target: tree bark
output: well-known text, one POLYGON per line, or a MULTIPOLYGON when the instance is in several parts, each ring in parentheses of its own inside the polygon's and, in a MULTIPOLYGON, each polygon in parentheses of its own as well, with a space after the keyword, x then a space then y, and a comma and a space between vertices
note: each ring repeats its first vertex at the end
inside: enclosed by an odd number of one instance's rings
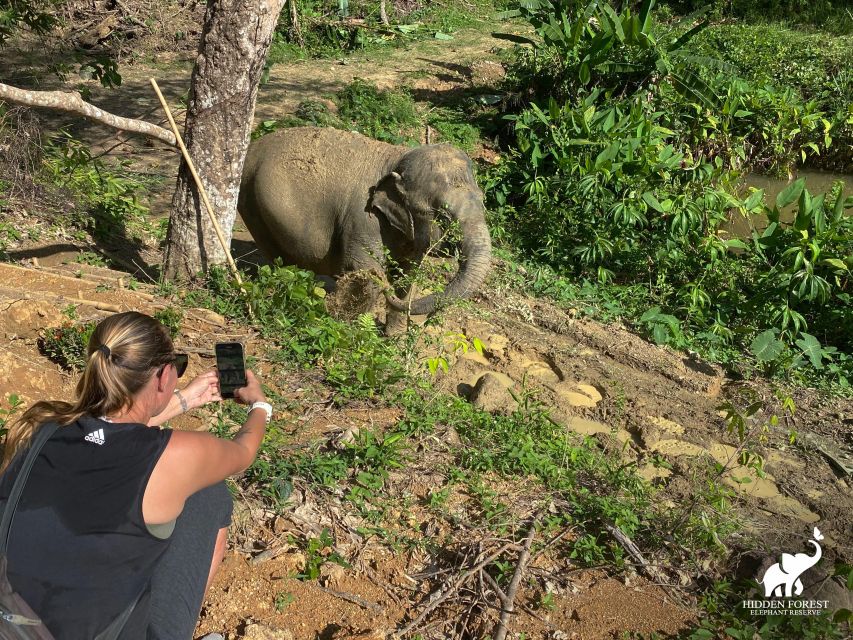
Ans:
POLYGON ((141 120, 118 116, 103 110, 83 100, 77 92, 49 91, 39 91, 25 90, 0 83, 0 99, 25 106, 46 108, 76 114, 118 130, 144 135, 164 142, 172 147, 176 147, 176 140, 174 135, 166 129, 157 125, 141 120))
POLYGON ((383 25, 389 25, 389 20, 387 15, 386 6, 386 0, 380 0, 380 20, 383 25))
MULTIPOLYGON (((230 246, 242 170, 252 128, 258 86, 274 31, 285 0, 209 0, 195 67, 193 71, 186 119, 184 141, 207 191, 226 240, 230 246)), ((188 279, 213 265, 225 263, 225 255, 201 202, 200 196, 185 161, 182 160, 173 199, 164 262, 164 274, 167 279, 188 279)))

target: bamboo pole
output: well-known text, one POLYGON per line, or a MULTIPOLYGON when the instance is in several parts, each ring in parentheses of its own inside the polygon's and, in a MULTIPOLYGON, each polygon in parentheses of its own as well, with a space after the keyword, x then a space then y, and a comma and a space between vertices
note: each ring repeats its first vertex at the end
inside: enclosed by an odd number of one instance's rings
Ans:
POLYGON ((225 254, 228 264, 237 283, 242 288, 243 284, 237 268, 226 243, 219 223, 215 216, 206 191, 198 175, 193 162, 186 148, 172 115, 169 107, 163 96, 155 79, 151 76, 150 81, 165 112, 179 147, 198 189, 215 230, 216 234, 225 254))

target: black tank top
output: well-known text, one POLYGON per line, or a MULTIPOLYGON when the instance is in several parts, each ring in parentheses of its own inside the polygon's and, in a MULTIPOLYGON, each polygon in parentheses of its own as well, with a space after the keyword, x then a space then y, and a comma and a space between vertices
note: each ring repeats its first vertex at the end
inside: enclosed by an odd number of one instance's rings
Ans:
MULTIPOLYGON (((8 552, 8 576, 11 584, 42 619, 58 640, 90 640, 126 609, 134 599, 143 594, 121 636, 123 640, 141 640, 147 637, 149 586, 154 567, 168 546, 168 540, 159 539, 148 532, 142 516, 142 499, 150 474, 169 440, 172 431, 129 423, 112 423, 85 416, 78 421, 57 430, 36 459, 21 498, 11 529, 8 552)), ((20 453, 0 479, 0 506, 4 506, 24 457, 20 453)))

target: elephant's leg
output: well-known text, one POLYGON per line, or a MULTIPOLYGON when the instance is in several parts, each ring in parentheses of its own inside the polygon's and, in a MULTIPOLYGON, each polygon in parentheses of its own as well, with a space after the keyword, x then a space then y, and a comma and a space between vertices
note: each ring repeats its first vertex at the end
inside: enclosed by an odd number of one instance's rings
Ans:
POLYGON ((800 579, 798 578, 794 583, 794 595, 798 596, 802 594, 804 588, 802 583, 800 579))

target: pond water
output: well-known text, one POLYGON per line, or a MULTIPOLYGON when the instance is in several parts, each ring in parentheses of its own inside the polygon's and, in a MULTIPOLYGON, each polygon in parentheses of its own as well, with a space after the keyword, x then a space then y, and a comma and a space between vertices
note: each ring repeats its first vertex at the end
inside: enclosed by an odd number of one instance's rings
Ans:
MULTIPOLYGON (((801 169, 791 180, 781 179, 759 174, 749 174, 745 178, 741 193, 745 196, 749 193, 749 187, 765 190, 765 203, 773 204, 778 194, 794 180, 805 177, 805 186, 811 195, 816 195, 828 192, 836 180, 840 180, 844 182, 845 195, 849 195, 853 186, 853 175, 805 169, 801 169)), ((749 237, 751 233, 751 224, 760 230, 766 226, 766 219, 762 216, 753 216, 748 220, 738 212, 734 212, 729 222, 722 226, 724 230, 736 237, 749 237)), ((790 223, 793 219, 798 205, 795 202, 781 210, 781 221, 790 223)))

